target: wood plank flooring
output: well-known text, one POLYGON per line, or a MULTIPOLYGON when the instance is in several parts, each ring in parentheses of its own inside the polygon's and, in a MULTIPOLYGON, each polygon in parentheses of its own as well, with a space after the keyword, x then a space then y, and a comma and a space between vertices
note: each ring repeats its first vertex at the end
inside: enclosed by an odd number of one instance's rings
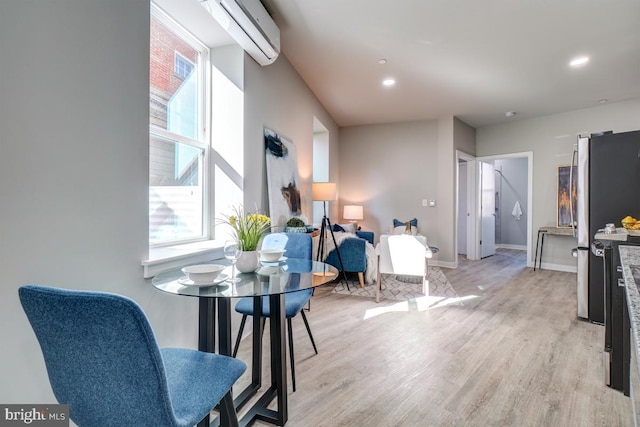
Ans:
MULTIPOLYGON (((294 394, 289 384, 289 426, 382 426, 631 426, 630 401, 624 395, 605 386, 603 380, 602 355, 604 327, 576 319, 576 274, 525 268, 525 252, 501 249, 496 255, 480 261, 469 261, 461 257, 458 269, 442 269, 464 303, 422 311, 416 305, 387 301, 377 304, 371 299, 330 293, 332 285, 317 288, 308 317, 319 351, 318 355, 314 354, 301 318, 293 319, 296 356, 297 390, 294 394)), ((250 340, 244 339, 239 357, 249 361, 250 340)), ((267 359, 264 380, 269 379, 267 359)), ((239 385, 247 384, 246 373, 239 385)))

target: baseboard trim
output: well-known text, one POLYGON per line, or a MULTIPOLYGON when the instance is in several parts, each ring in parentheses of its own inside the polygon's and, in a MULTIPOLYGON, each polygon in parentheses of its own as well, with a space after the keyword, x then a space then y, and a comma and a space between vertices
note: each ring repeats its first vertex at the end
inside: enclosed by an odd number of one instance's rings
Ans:
POLYGON ((457 261, 455 262, 448 262, 436 260, 429 260, 429 266, 434 266, 448 268, 454 269, 458 267, 458 265, 457 261))
MULTIPOLYGON (((536 269, 540 269, 558 271, 573 273, 577 273, 577 266, 562 265, 556 264, 546 263, 542 263, 540 267, 539 268, 536 264, 536 269)), ((528 263, 527 266, 532 268, 534 267, 533 263, 528 263)))
POLYGON ((496 247, 496 249, 504 249, 521 250, 525 250, 527 249, 526 245, 521 245, 501 244, 497 244, 496 247))

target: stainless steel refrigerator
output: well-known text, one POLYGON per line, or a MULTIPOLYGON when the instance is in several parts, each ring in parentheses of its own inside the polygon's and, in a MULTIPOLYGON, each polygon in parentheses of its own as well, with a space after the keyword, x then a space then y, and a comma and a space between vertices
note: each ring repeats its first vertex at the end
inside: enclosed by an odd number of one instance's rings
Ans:
POLYGON ((573 222, 578 243, 577 252, 578 263, 577 278, 577 316, 595 323, 605 324, 605 292, 603 259, 596 256, 591 250, 595 234, 608 223, 615 223, 619 228, 621 219, 627 215, 640 216, 640 131, 619 133, 606 132, 579 138, 573 157, 577 172, 576 180, 577 192, 577 216, 573 222))

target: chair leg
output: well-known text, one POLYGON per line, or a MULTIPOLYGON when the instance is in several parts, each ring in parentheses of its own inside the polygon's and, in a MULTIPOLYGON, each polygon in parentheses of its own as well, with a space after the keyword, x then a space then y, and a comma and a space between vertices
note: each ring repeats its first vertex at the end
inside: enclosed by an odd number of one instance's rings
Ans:
POLYGON ((243 315, 240 326, 239 330, 232 354, 234 358, 236 357, 239 347, 244 327, 245 327, 246 319, 247 319, 247 315, 243 315))
POLYGON ((303 311, 300 311, 301 315, 304 322, 310 339, 316 355, 317 354, 318 354, 317 348, 311 332, 309 324, 307 319, 306 316, 303 311))
POLYGON ((424 295, 428 297, 429 295, 429 283, 428 276, 426 275, 422 277, 422 291, 424 295))
POLYGON ((358 272, 359 283, 362 289, 363 287, 364 289, 364 277, 363 272, 358 272))
POLYGON ((220 403, 220 408, 225 410, 221 410, 221 424, 226 426, 235 427, 239 427, 239 423, 232 396, 232 395, 230 390, 223 398, 220 403), (223 416, 222 414, 226 414, 228 416, 223 416))
POLYGON ((288 340, 290 357, 290 361, 292 381, 293 392, 297 391, 296 390, 295 369, 295 362, 293 344, 293 340, 292 323, 291 318, 287 318, 288 336, 288 340))
POLYGON ((377 259, 377 273, 376 294, 376 303, 379 303, 380 298, 381 284, 380 260, 380 256, 378 254, 377 259))
MULTIPOLYGON (((293 392, 297 391, 296 390, 295 363, 294 349, 293 344, 293 337, 292 322, 291 317, 287 319, 288 334, 290 361, 292 381, 293 392)), ((316 355, 318 351, 312 334, 310 328, 308 321, 305 315, 303 309, 300 312, 311 341, 313 347, 316 355)))

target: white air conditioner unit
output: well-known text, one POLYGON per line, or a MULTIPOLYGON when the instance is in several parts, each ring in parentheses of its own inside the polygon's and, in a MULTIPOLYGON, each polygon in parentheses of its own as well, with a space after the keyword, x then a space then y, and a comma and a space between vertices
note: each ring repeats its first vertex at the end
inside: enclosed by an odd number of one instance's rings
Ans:
POLYGON ((201 3, 217 21, 246 52, 259 64, 263 66, 273 63, 277 58, 280 52, 280 33, 279 29, 259 0, 203 0, 201 3))

